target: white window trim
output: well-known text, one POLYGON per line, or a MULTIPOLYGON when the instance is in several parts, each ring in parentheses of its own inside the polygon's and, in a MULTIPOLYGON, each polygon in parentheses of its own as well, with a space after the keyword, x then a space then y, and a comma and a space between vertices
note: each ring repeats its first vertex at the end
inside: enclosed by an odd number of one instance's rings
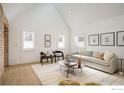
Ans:
POLYGON ((75 47, 80 49, 81 48, 85 48, 86 44, 85 43, 85 38, 84 41, 81 43, 84 43, 84 45, 80 46, 78 44, 82 42, 80 41, 78 41, 79 36, 80 37, 85 37, 81 35, 78 35, 74 37, 75 43, 75 47))
POLYGON ((59 34, 58 37, 58 46, 57 44, 58 48, 59 49, 65 49, 66 48, 66 44, 65 35, 63 34, 59 34), (64 36, 64 47, 60 48, 59 45, 59 37, 60 35, 64 36))

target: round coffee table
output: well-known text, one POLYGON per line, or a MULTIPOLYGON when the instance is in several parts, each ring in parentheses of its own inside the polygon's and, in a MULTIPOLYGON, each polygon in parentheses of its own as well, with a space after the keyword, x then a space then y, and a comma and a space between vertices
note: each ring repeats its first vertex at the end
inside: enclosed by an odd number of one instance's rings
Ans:
POLYGON ((60 66, 60 70, 61 70, 61 66, 68 68, 67 73, 67 78, 69 73, 70 68, 74 69, 72 68, 77 65, 77 63, 73 61, 68 62, 64 60, 60 60, 62 61, 58 61, 58 62, 60 66))

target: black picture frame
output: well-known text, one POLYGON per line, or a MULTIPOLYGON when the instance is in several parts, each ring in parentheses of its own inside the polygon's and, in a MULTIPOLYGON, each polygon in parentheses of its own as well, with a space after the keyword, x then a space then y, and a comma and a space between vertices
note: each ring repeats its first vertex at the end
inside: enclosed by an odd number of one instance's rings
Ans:
POLYGON ((99 34, 92 34, 94 35, 89 35, 88 38, 88 45, 91 46, 99 46, 99 34), (93 39, 94 39, 94 40, 93 41, 93 39))
POLYGON ((45 43, 45 47, 51 47, 51 42, 50 41, 46 41, 45 43))
POLYGON ((51 47, 51 35, 49 34, 45 34, 45 38, 44 36, 45 42, 45 47, 51 47))
POLYGON ((124 35, 124 31, 117 31, 116 34, 116 45, 119 46, 124 46, 124 35), (121 40, 122 39, 122 42, 121 40), (121 44, 120 45, 120 43, 121 43, 121 44), (122 43, 123 43, 123 44, 122 45, 122 43), (122 37, 122 36, 123 36, 123 37, 122 37))
POLYGON ((45 34, 45 41, 51 41, 51 35, 49 34, 45 34))
POLYGON ((108 33, 101 33, 100 36, 100 45, 103 46, 115 46, 115 32, 110 32, 108 33), (104 39, 104 40, 103 41, 103 39, 104 39))

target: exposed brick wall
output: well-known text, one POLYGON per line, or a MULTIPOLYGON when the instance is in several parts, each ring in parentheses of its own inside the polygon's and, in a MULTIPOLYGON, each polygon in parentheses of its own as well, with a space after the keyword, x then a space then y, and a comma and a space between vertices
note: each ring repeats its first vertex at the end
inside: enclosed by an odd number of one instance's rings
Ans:
POLYGON ((0 84, 1 82, 1 77, 3 73, 4 69, 4 32, 2 31, 0 31, 0 84))
MULTIPOLYGON (((7 67, 9 64, 8 64, 8 42, 10 42, 8 41, 8 24, 7 24, 8 22, 7 21, 4 23, 4 66, 7 67)), ((7 19, 6 19, 7 20, 7 19)))
POLYGON ((1 5, 0 6, 0 85, 1 83, 1 77, 3 73, 4 69, 4 30, 3 26, 4 24, 3 25, 4 16, 3 18, 3 13, 1 5))

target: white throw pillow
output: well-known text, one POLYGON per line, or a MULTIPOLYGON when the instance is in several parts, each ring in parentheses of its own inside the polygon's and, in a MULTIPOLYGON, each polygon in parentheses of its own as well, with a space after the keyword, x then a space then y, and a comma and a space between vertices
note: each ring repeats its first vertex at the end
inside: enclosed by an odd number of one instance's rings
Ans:
POLYGON ((83 51, 79 51, 78 54, 81 55, 83 54, 83 51))
POLYGON ((103 57, 105 61, 110 61, 111 58, 115 56, 115 53, 112 51, 105 51, 104 56, 105 57, 103 57))

